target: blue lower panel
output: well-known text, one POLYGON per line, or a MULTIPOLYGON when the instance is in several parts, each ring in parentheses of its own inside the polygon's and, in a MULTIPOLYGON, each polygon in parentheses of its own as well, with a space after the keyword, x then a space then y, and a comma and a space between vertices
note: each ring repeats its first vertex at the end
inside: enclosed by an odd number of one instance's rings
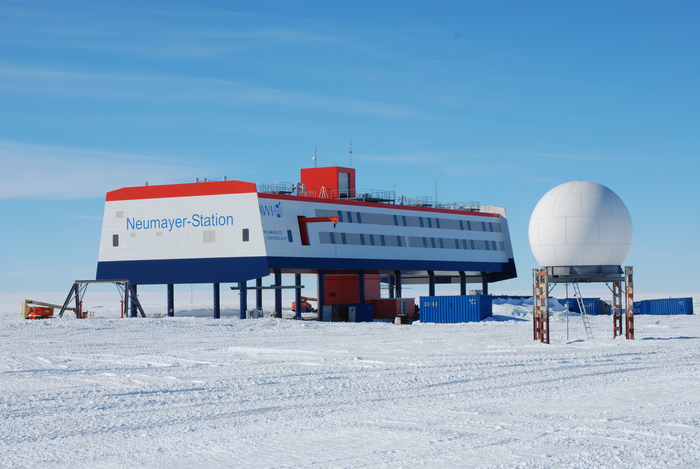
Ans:
POLYGON ((302 270, 306 269, 347 270, 422 270, 445 271, 475 271, 487 273, 493 281, 516 277, 513 261, 505 263, 381 259, 272 257, 233 257, 231 258, 208 258, 98 262, 96 280, 128 279, 134 284, 228 283, 239 282, 267 276, 272 269, 302 270))
POLYGON ((498 274, 498 280, 516 277, 513 260, 507 263, 438 261, 430 260, 367 259, 357 258, 304 258, 282 257, 269 257, 268 260, 270 268, 289 269, 314 269, 337 270, 381 270, 385 271, 406 270, 461 271, 484 272, 488 274, 498 274))
POLYGON ((227 283, 240 282, 269 275, 269 269, 266 257, 247 258, 236 257, 232 258, 175 259, 167 260, 125 261, 98 262, 96 280, 127 279, 135 285, 154 284, 214 283, 227 283))

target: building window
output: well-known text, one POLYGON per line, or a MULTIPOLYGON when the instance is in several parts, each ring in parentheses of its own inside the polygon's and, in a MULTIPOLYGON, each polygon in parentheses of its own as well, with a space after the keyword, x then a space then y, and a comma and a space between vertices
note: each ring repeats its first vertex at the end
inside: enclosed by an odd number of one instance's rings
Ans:
POLYGON ((114 234, 113 237, 113 247, 118 247, 119 245, 119 236, 118 234, 114 234))
POLYGON ((249 240, 249 229, 246 228, 242 230, 242 241, 244 242, 248 242, 249 240))

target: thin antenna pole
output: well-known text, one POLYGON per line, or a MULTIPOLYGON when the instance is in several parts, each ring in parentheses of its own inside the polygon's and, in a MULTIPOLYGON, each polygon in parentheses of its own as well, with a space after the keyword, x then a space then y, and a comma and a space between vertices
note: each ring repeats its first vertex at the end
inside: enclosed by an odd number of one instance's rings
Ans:
POLYGON ((352 142, 350 137, 349 155, 349 167, 352 168, 352 142))
POLYGON ((439 181, 435 180, 435 206, 437 209, 438 205, 438 182, 439 181))

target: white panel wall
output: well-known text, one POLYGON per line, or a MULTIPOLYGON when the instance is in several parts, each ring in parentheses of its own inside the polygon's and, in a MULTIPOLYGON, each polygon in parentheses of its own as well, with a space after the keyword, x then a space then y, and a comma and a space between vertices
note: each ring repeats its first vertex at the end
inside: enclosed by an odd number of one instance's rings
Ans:
POLYGON ((99 261, 171 259, 266 256, 257 193, 203 196, 136 200, 106 202, 100 246, 99 261), (249 231, 249 242, 242 242, 242 231, 246 227, 249 231), (113 247, 113 235, 119 235, 119 246, 113 247))

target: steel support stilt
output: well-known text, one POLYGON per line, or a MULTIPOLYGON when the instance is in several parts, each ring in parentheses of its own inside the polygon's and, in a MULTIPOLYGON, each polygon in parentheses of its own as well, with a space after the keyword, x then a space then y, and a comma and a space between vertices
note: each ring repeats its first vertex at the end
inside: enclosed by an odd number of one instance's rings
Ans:
POLYGON ((295 274, 295 319, 302 319, 301 312, 301 274, 295 274))
POLYGON ((634 340, 634 297, 633 274, 633 268, 630 266, 625 266, 625 307, 626 339, 630 340, 634 340))
POLYGON ((246 319, 247 315, 247 282, 245 281, 243 282, 239 282, 239 319, 246 319))
POLYGON ((220 318, 220 283, 213 283, 213 316, 216 320, 220 318))
POLYGON ((168 284, 167 287, 167 313, 168 317, 174 317, 174 284, 168 284))
POLYGON ((256 281, 256 309, 261 310, 262 310, 263 306, 262 286, 263 280, 262 282, 262 278, 257 278, 256 281))
POLYGON ((395 298, 402 298, 402 273, 400 270, 396 270, 395 272, 394 270, 395 280, 395 298))
POLYGON ((318 281, 318 296, 317 301, 318 314, 317 316, 318 320, 323 320, 323 311, 325 303, 325 275, 324 270, 320 269, 317 271, 318 281))
MULTIPOLYGON (((281 288, 277 288, 275 291, 275 317, 282 318, 282 292, 281 288)), ((282 275, 280 269, 274 269, 275 286, 282 287, 282 275)))
POLYGON ((612 305, 613 327, 613 338, 615 338, 622 335, 622 303, 621 282, 613 282, 613 286, 612 290, 613 296, 612 305))
POLYGON ((549 289, 547 277, 547 273, 545 269, 533 269, 533 340, 540 340, 541 343, 549 344, 549 289))

